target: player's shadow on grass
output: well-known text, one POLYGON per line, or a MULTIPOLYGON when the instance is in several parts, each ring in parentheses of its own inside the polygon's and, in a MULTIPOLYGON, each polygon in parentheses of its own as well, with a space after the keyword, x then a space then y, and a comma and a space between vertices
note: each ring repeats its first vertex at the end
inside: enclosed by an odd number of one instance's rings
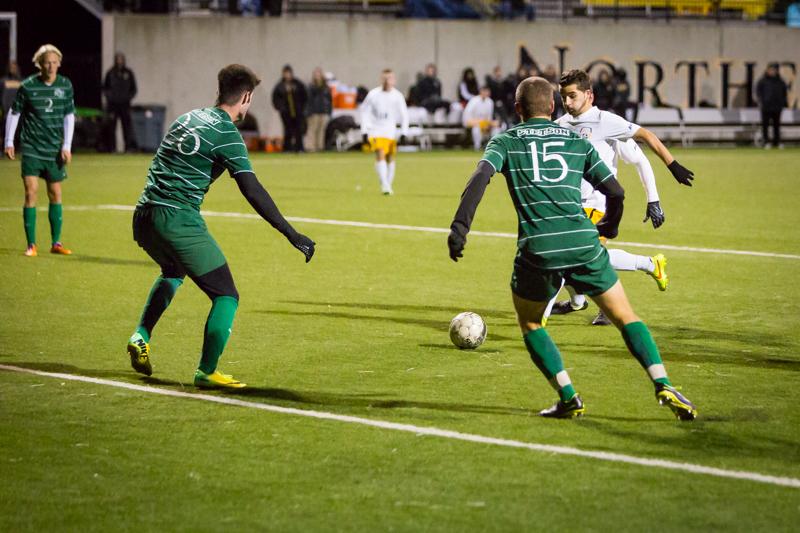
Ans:
POLYGON ((454 412, 462 412, 529 417, 536 414, 528 409, 500 406, 380 398, 382 394, 371 393, 355 394, 342 394, 326 392, 298 391, 280 388, 249 386, 245 389, 218 391, 203 391, 194 388, 191 384, 152 376, 142 376, 130 370, 113 370, 83 369, 70 364, 43 362, 14 362, 14 366, 51 373, 60 373, 99 378, 132 379, 148 385, 165 387, 186 392, 187 385, 191 392, 270 400, 276 404, 298 404, 312 408, 335 408, 365 410, 419 409, 454 412))
MULTIPOLYGON (((341 307, 345 308, 366 309, 385 311, 395 311, 433 313, 441 312, 448 316, 459 311, 453 306, 418 305, 406 304, 391 304, 364 302, 331 302, 309 301, 290 300, 280 302, 296 305, 304 305, 331 308, 341 307)), ((492 318, 501 319, 516 320, 516 316, 513 311, 507 310, 502 310, 478 308, 472 308, 467 310, 480 314, 484 319, 492 318)))
MULTIPOLYGON (((428 327, 447 335, 448 331, 448 323, 441 320, 403 317, 393 316, 384 316, 366 315, 333 311, 301 311, 279 310, 257 310, 254 312, 272 315, 278 315, 308 317, 315 317, 352 320, 408 324, 428 327)), ((509 337, 495 334, 490 331, 487 336, 487 339, 493 341, 503 341, 514 340, 509 337)))
POLYGON ((699 418, 692 422, 673 422, 681 431, 669 434, 659 431, 652 431, 651 427, 642 428, 638 426, 643 422, 652 422, 665 423, 670 415, 665 414, 664 418, 648 420, 625 417, 594 415, 587 415, 580 423, 582 427, 613 437, 650 445, 655 449, 660 449, 666 445, 676 452, 675 460, 687 460, 681 450, 700 450, 718 457, 727 457, 739 459, 743 456, 756 457, 775 457, 782 461, 800 460, 800 442, 796 440, 782 439, 762 433, 755 437, 751 434, 742 435, 730 426, 732 430, 726 431, 719 426, 719 422, 765 422, 764 413, 754 413, 747 410, 739 410, 724 416, 704 416, 702 410, 699 418))
MULTIPOLYGON (((650 325, 667 365, 673 362, 741 366, 747 368, 761 368, 800 372, 800 359, 781 358, 760 353, 766 349, 779 350, 786 353, 794 353, 796 344, 772 335, 761 335, 751 332, 711 331, 684 326, 674 327, 650 325), (725 346, 709 342, 710 340, 721 341, 725 346), (742 346, 746 347, 747 352, 742 352, 742 346)), ((606 342, 602 339, 596 344, 574 343, 565 339, 558 344, 564 350, 590 350, 594 353, 601 353, 605 356, 621 358, 632 358, 621 344, 599 344, 606 342)), ((618 339, 617 332, 613 331, 613 342, 618 339)))
POLYGON ((144 266, 152 269, 155 265, 152 261, 108 257, 90 256, 77 253, 72 256, 74 261, 97 264, 120 266, 144 266))

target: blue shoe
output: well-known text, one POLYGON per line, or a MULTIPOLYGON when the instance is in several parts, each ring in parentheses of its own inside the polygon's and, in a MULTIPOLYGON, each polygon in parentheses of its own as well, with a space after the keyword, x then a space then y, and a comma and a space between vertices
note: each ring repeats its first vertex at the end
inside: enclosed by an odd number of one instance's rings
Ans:
POLYGON ((664 405, 670 408, 675 416, 680 420, 685 421, 693 421, 697 416, 697 410, 694 404, 691 402, 674 387, 661 384, 656 384, 656 398, 660 405, 664 405))

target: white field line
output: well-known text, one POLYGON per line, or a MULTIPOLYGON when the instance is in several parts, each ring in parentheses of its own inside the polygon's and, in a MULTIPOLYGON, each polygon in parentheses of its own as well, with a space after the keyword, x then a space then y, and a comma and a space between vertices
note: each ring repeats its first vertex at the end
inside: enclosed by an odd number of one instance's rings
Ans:
MULTIPOLYGON (((614 240, 611 244, 613 248, 618 246, 704 253, 749 256, 800 260, 800 255, 742 250, 724 249, 630 242, 614 240)), ((447 234, 450 229, 431 227, 374 223, 357 221, 337 220, 287 216, 286 219, 293 222, 352 227, 447 234)), ((133 211, 134 207, 129 205, 102 204, 95 206, 65 206, 64 210, 79 211, 105 210, 128 211, 133 211)), ((261 220, 260 216, 254 213, 206 211, 202 210, 202 214, 207 217, 239 218, 261 220)), ((470 235, 505 238, 517 238, 516 234, 501 232, 471 231, 470 235)), ((1 207, 0 212, 20 211, 20 208, 1 207)), ((39 208, 39 211, 46 211, 46 208, 39 208)))
POLYGON ((9 365, 0 365, 0 370, 23 373, 52 378, 102 385, 146 393, 178 398, 198 400, 227 405, 261 410, 275 413, 355 424, 427 436, 437 437, 482 444, 522 449, 551 454, 581 457, 591 459, 685 472, 724 478, 738 479, 794 488, 800 488, 800 479, 767 475, 745 471, 728 470, 689 463, 682 463, 666 460, 644 458, 621 454, 581 449, 570 447, 540 444, 485 436, 429 427, 411 425, 338 414, 320 411, 297 409, 241 400, 229 397, 177 391, 110 380, 70 374, 46 372, 9 365))

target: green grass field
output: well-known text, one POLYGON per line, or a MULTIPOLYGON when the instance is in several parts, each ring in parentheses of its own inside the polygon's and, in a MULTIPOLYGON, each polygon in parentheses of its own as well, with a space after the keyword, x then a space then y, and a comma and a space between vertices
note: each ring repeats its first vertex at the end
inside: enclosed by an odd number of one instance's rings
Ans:
MULTIPOLYGON (((206 222, 228 257, 242 300, 221 368, 251 385, 241 395, 209 394, 258 403, 534 443, 800 479, 800 291, 797 282, 800 234, 796 229, 800 151, 708 150, 674 151, 697 176, 693 189, 678 186, 659 162, 654 162, 667 223, 657 231, 641 222, 646 201, 633 169, 624 166, 620 179, 627 191, 626 213, 618 240, 648 245, 623 249, 651 256, 661 245, 719 249, 724 252, 666 249, 671 285, 664 294, 640 271, 620 274, 632 303, 654 333, 673 381, 700 407, 695 423, 680 423, 656 403, 647 377, 627 351, 616 329, 589 326, 596 309, 552 319, 547 325, 588 408, 583 420, 553 421, 534 416, 556 397, 529 359, 515 322, 508 285, 516 242, 506 237, 470 236, 463 261, 450 262, 443 233, 298 222, 295 227, 317 240, 317 254, 310 264, 263 220, 209 215, 206 222), (449 319, 462 310, 478 311, 489 324, 488 340, 476 351, 458 351, 446 336, 449 319), (729 254, 725 250, 755 251, 794 257, 729 254)), ((311 531, 588 531, 796 531, 800 510, 800 488, 460 440, 163 395, 0 369, 0 531, 207 531, 234 530, 311 531)), ((76 155, 65 186, 64 243, 76 252, 70 257, 50 256, 47 212, 38 213, 39 258, 24 258, 19 163, 0 163, 0 364, 191 393, 209 300, 187 280, 155 331, 152 342, 154 374, 149 380, 131 371, 124 347, 158 270, 131 239, 131 212, 98 206, 136 204, 150 157, 76 155)), ((287 217, 447 228, 464 185, 479 156, 465 151, 400 155, 394 197, 380 196, 370 157, 360 154, 254 156, 256 171, 287 217)), ((515 233, 516 221, 502 177, 496 175, 479 209, 473 230, 515 233)), ((221 178, 211 190, 203 209, 221 213, 253 213, 231 179, 221 178)))

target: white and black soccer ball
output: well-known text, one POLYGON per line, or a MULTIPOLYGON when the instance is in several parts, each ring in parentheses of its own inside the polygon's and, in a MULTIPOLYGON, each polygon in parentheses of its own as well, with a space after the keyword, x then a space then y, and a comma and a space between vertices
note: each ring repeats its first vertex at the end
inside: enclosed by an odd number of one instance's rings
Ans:
POLYGON ((474 349, 480 346, 485 340, 487 333, 487 328, 485 323, 481 316, 473 312, 466 311, 459 314, 452 319, 449 329, 450 338, 454 345, 461 349, 474 349))

